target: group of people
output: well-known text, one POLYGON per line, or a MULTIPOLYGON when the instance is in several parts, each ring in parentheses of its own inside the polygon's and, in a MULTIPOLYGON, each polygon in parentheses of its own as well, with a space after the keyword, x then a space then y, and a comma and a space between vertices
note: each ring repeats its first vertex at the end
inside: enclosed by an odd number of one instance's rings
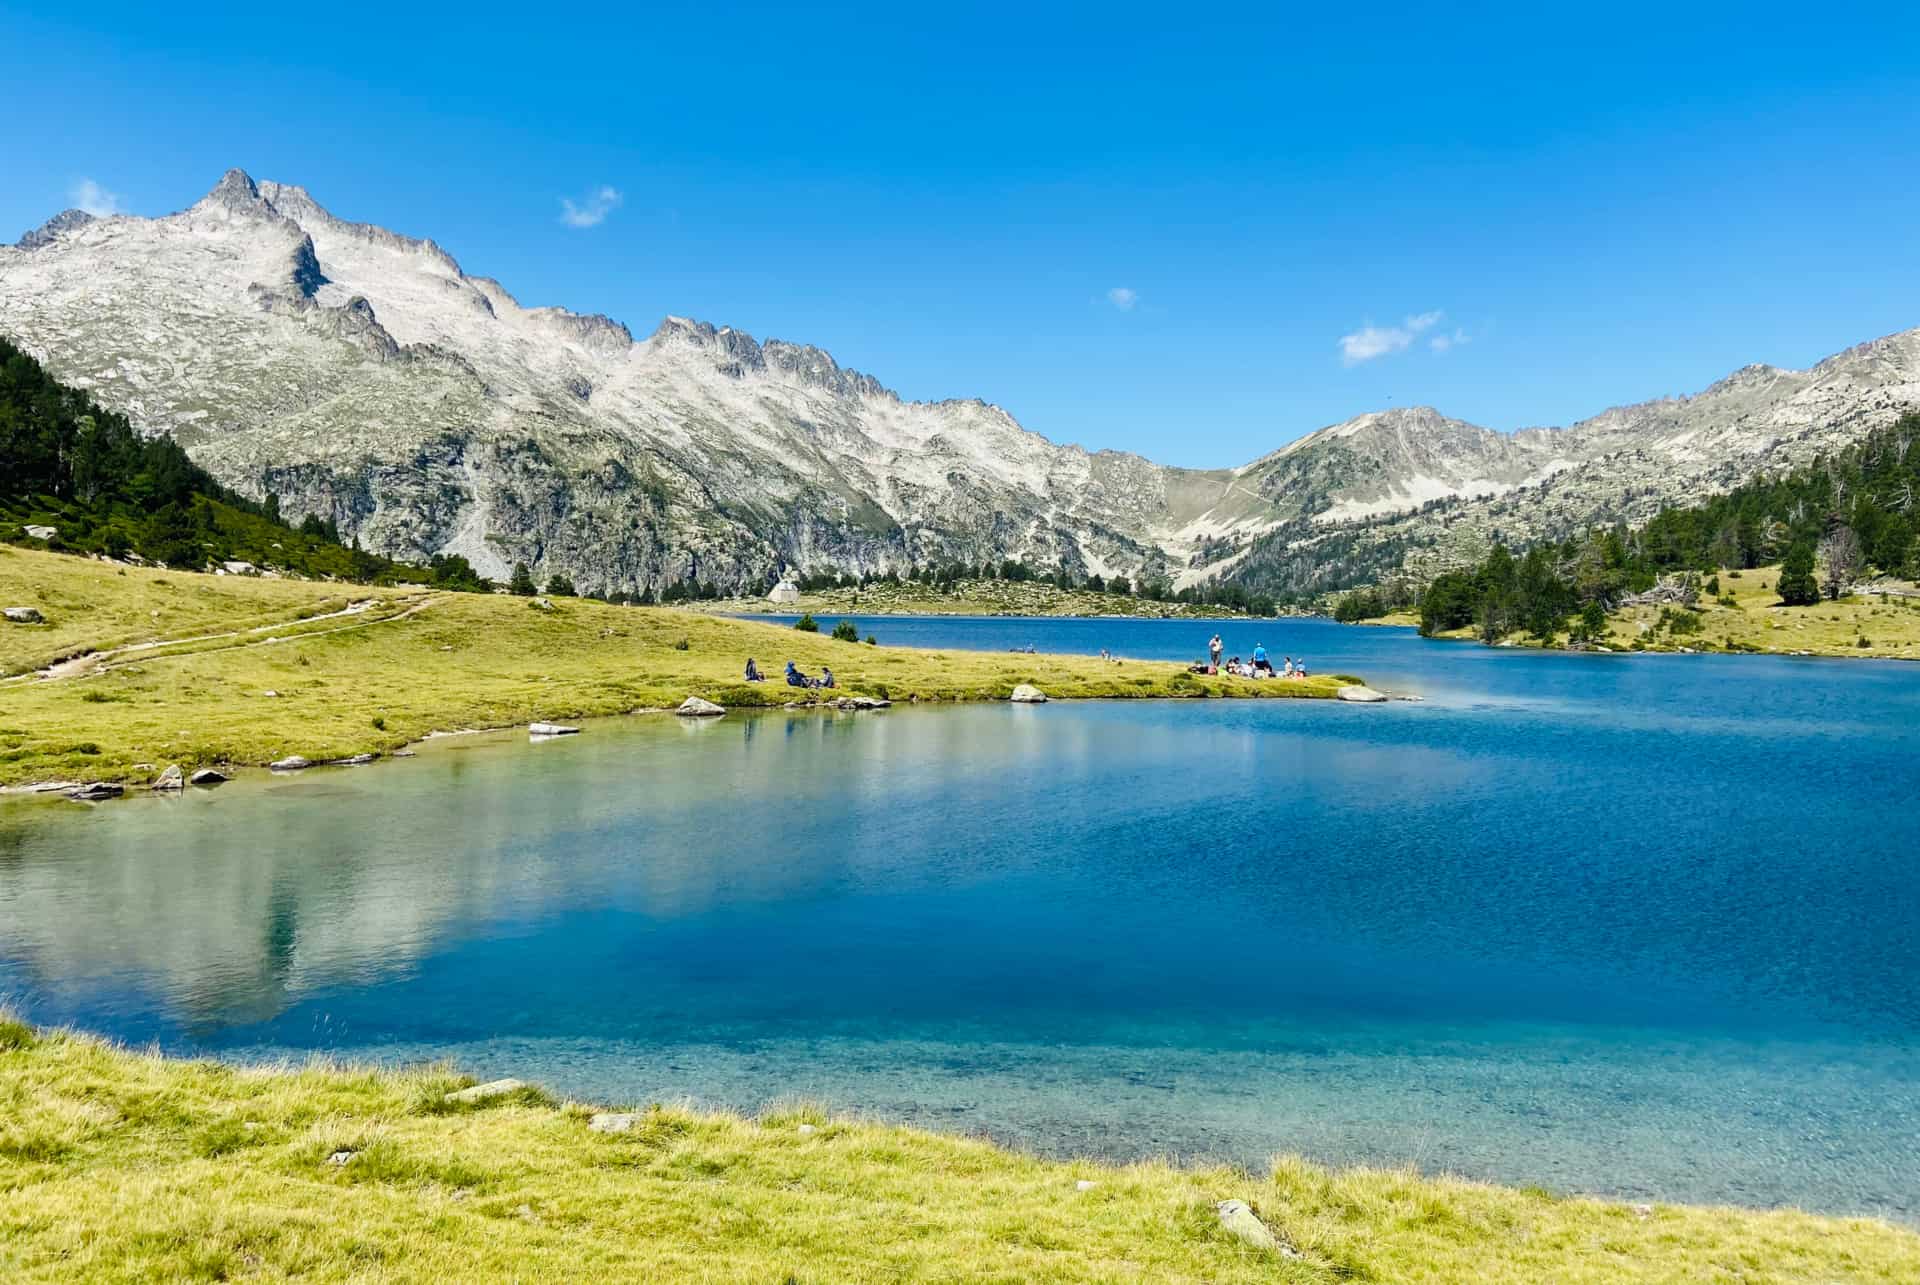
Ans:
MULTIPOLYGON (((832 689, 838 686, 830 667, 823 665, 822 674, 818 677, 808 676, 789 659, 785 668, 785 681, 788 686, 813 689, 832 689)), ((745 682, 764 682, 765 678, 752 658, 747 658, 745 670, 745 682)))
POLYGON ((1224 645, 1219 635, 1215 633, 1208 645, 1209 658, 1205 664, 1191 667, 1193 671, 1214 674, 1224 673, 1245 678, 1261 678, 1278 677, 1290 679, 1304 679, 1309 675, 1305 660, 1285 656, 1283 667, 1276 671, 1263 644, 1256 643, 1249 660, 1243 662, 1239 656, 1223 661, 1224 645))

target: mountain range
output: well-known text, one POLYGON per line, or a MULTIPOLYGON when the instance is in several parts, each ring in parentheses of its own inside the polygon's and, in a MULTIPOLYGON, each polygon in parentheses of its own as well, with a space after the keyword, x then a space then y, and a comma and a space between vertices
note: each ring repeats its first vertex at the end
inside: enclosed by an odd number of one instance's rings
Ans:
MULTIPOLYGON (((1195 470, 1049 441, 987 401, 910 402, 816 348, 673 316, 640 339, 611 318, 520 304, 497 280, 469 274, 438 244, 334 217, 304 190, 231 171, 190 209, 156 219, 66 211, 0 252, 0 327, 66 382, 85 387, 147 432, 173 434, 220 481, 248 495, 276 494, 289 518, 318 514, 372 551, 414 560, 455 552, 498 579, 517 561, 595 589, 637 591, 688 579, 757 590, 786 568, 870 572, 930 563, 1020 559, 1042 567, 1193 583, 1220 576, 1282 594, 1303 595, 1476 557, 1491 539, 1563 534, 1600 521, 1627 521, 1849 442, 1920 402, 1920 330, 1865 343, 1800 372, 1750 365, 1696 395, 1615 408, 1568 427, 1495 432, 1420 407, 1374 412, 1313 432, 1237 469, 1195 470)), ((1276 408, 1275 440, 1293 437, 1276 408)))

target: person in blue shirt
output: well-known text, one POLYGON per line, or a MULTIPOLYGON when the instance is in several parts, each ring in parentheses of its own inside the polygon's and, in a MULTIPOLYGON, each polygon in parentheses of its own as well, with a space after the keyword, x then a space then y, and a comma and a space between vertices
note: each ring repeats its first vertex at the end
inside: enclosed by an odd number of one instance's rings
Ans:
POLYGON ((799 671, 793 661, 789 660, 786 664, 785 679, 788 686, 805 688, 813 685, 811 681, 803 672, 799 671))
POLYGON ((1271 676, 1273 670, 1263 644, 1257 643, 1252 653, 1252 666, 1256 672, 1263 672, 1271 676))

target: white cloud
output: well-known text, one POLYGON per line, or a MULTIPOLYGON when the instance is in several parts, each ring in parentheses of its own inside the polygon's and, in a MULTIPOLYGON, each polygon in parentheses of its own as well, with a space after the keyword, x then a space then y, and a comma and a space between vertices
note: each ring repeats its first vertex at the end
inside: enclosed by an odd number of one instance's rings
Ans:
POLYGON ((1462 329, 1456 328, 1450 333, 1443 333, 1432 336, 1429 341, 1430 349, 1437 354, 1444 353, 1455 347, 1465 345, 1471 341, 1471 337, 1462 329))
POLYGON ((1379 327, 1369 323, 1357 331, 1341 337, 1339 341, 1344 365, 1351 366, 1405 350, 1422 334, 1437 325, 1445 316, 1441 310, 1407 316, 1398 326, 1379 327))
POLYGON ((1106 297, 1113 307, 1123 312, 1133 310, 1139 300, 1139 296, 1134 289, 1126 287, 1113 287, 1106 292, 1106 297))
POLYGON ((611 212, 623 203, 623 195, 610 185, 602 185, 593 191, 586 199, 577 203, 572 198, 562 198, 563 210, 559 220, 566 226, 578 229, 592 228, 602 224, 611 212))
POLYGON ((70 189, 69 198, 75 207, 93 216, 105 216, 121 213, 123 209, 122 200, 119 194, 110 192, 92 178, 82 178, 70 189))

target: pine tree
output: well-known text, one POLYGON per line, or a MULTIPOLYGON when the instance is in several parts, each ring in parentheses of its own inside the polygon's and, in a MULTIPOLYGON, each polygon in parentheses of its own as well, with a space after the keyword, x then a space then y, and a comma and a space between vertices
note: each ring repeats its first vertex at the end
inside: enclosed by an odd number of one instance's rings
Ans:
POLYGON ((1814 555, 1811 547, 1802 541, 1791 548, 1785 557, 1777 587, 1782 603, 1786 605, 1811 605, 1819 602, 1820 592, 1814 573, 1814 555))
POLYGON ((522 596, 533 596, 536 592, 536 586, 528 566, 523 561, 513 567, 509 584, 510 593, 522 596))

